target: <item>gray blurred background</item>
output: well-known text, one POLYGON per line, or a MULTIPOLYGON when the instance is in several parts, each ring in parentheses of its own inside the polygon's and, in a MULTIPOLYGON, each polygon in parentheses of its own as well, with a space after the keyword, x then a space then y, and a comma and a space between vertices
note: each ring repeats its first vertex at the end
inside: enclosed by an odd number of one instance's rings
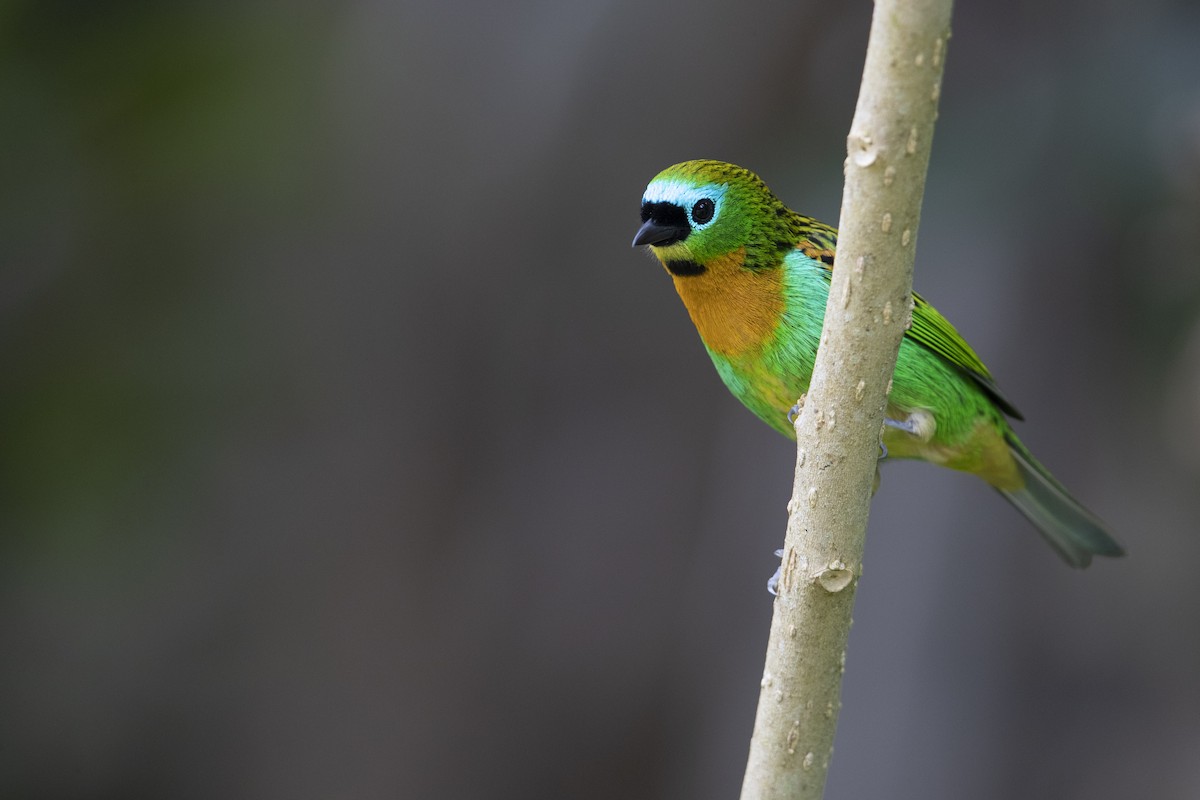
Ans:
MULTIPOLYGON (((644 183, 668 163, 705 156, 755 168, 792 207, 836 223, 844 147, 861 71, 871 3, 640 3, 610 2, 276 3, 6 2, 0 12, 0 795, 27 798, 732 798, 740 787, 772 605, 764 587, 783 535, 794 450, 727 396, 662 268, 630 245, 644 183)), ((873 508, 828 798, 1197 798, 1200 787, 1200 7, 1193 0, 958 4, 920 236, 916 283, 973 344, 1029 421, 1017 428, 1034 451, 1123 537, 1131 555, 1078 572, 1065 568, 1015 511, 975 479, 919 464, 890 464, 873 508)))

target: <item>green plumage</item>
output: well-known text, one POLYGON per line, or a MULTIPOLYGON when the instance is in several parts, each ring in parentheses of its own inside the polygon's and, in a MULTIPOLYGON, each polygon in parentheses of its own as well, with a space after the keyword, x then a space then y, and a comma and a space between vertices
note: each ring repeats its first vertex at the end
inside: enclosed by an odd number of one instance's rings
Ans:
MULTIPOLYGON (((795 438, 786 413, 809 387, 828 294, 836 244, 835 229, 787 209, 756 175, 740 167, 714 161, 690 161, 668 168, 652 180, 642 199, 642 225, 633 244, 648 245, 669 272, 719 374, 732 393, 766 423, 788 437, 795 438)), ((1021 418, 1015 407, 1001 395, 985 365, 951 325, 932 305, 914 294, 913 319, 899 350, 883 440, 892 457, 917 458, 978 475, 1005 496, 1033 523, 1062 557, 1073 566, 1086 566, 1094 555, 1118 556, 1124 553, 1095 517, 1074 500, 1017 439, 1006 418, 1021 418)))

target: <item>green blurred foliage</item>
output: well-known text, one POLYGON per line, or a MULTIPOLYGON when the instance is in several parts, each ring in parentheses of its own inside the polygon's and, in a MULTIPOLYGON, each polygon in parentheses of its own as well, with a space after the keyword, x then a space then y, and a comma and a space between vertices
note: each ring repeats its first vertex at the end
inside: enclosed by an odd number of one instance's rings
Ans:
POLYGON ((92 556, 100 541, 156 534, 132 521, 168 489, 167 470, 187 468, 201 457, 206 426, 238 416, 240 409, 272 403, 280 380, 263 351, 251 344, 258 331, 255 309, 227 289, 245 238, 297 215, 318 214, 325 175, 296 165, 311 163, 322 140, 319 100, 320 60, 312 58, 330 15, 318 7, 283 16, 254 6, 135 3, 23 3, 7 5, 0 51, 0 147, 9 155, 0 205, 0 233, 8 275, 3 362, 6 390, 0 398, 0 465, 7 548, 26 538, 60 540, 92 556))

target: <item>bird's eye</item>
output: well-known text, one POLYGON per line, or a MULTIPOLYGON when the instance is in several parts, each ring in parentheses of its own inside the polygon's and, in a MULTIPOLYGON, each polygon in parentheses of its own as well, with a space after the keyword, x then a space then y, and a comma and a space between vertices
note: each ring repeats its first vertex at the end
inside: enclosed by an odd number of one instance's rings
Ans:
POLYGON ((708 222, 713 218, 715 211, 715 204, 711 199, 703 198, 694 203, 691 214, 693 222, 696 224, 702 225, 708 222))

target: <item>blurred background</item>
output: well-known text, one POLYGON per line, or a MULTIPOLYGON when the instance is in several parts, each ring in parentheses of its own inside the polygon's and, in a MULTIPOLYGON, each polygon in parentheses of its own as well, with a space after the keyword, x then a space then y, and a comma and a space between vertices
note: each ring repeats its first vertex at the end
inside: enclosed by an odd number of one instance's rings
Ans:
MULTIPOLYGON (((745 764, 772 604, 764 586, 783 536, 795 451, 726 394, 662 268, 630 245, 645 182, 676 160, 715 157, 752 167, 794 208, 836 223, 845 143, 861 73, 870 3, 664 3, 604 2, 4 3, 0 13, 0 795, 27 798, 733 798, 745 764)), ((1015 511, 975 479, 919 464, 887 465, 873 510, 827 798, 1196 798, 1200 784, 1200 102, 1200 6, 1189 0, 958 4, 920 236, 916 286, 961 329, 1029 420, 1017 429, 1038 456, 1124 539, 1129 558, 1068 570, 1015 511)))

